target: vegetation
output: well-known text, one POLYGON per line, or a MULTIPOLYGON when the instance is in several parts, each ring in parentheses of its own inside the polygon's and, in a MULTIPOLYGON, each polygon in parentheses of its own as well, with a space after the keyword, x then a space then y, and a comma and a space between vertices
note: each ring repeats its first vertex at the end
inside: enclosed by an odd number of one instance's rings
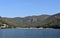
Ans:
POLYGON ((41 28, 39 27, 48 28, 60 28, 60 13, 57 14, 51 15, 47 15, 35 16, 30 16, 22 18, 18 17, 14 18, 6 18, 0 17, 0 28, 2 25, 3 27, 5 23, 7 25, 9 26, 5 28, 41 28))

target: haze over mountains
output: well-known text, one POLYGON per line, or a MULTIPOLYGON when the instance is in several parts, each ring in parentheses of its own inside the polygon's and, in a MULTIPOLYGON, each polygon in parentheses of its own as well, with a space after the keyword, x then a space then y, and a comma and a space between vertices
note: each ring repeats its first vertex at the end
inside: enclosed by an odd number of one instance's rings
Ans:
POLYGON ((60 13, 56 13, 58 14, 50 15, 45 15, 33 16, 28 16, 23 18, 19 17, 11 18, 4 17, 0 17, 0 23, 4 24, 2 23, 8 23, 9 25, 22 26, 42 26, 47 27, 46 26, 49 27, 47 25, 51 26, 50 27, 55 25, 60 27, 60 13), (45 25, 45 26, 44 26, 44 25, 45 25))

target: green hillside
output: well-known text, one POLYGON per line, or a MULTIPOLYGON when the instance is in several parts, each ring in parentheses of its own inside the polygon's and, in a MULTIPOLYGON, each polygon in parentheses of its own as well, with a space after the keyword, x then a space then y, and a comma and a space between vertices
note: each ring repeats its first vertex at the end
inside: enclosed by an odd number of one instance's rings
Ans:
POLYGON ((52 15, 45 15, 33 16, 28 16, 23 18, 19 17, 11 18, 4 17, 0 17, 0 26, 4 24, 7 24, 10 28, 13 27, 17 27, 26 28, 27 27, 28 28, 33 27, 40 28, 38 27, 51 28, 60 28, 60 13, 52 15))

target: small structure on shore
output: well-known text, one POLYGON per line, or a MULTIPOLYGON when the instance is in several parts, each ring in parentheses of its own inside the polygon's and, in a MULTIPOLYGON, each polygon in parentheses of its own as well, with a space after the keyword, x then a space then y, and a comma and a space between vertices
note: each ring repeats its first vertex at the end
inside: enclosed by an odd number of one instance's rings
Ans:
POLYGON ((8 25, 7 24, 3 24, 2 26, 1 24, 1 28, 8 28, 8 25))

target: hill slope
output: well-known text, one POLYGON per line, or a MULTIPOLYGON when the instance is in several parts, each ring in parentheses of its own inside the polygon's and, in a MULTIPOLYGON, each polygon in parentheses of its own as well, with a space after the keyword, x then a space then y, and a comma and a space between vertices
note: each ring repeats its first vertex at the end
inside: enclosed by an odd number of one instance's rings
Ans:
POLYGON ((49 17, 44 21, 46 26, 44 27, 48 27, 53 28, 51 27, 56 28, 60 28, 60 13, 56 14, 55 14, 49 17))
POLYGON ((35 26, 33 27, 37 26, 42 27, 46 27, 44 28, 48 27, 52 28, 53 26, 53 28, 58 27, 60 28, 60 13, 52 15, 45 15, 33 16, 29 16, 22 18, 21 17, 9 18, 5 17, 4 19, 4 17, 0 17, 0 24, 4 24, 5 23, 9 25, 10 27, 10 25, 19 26, 35 26))

